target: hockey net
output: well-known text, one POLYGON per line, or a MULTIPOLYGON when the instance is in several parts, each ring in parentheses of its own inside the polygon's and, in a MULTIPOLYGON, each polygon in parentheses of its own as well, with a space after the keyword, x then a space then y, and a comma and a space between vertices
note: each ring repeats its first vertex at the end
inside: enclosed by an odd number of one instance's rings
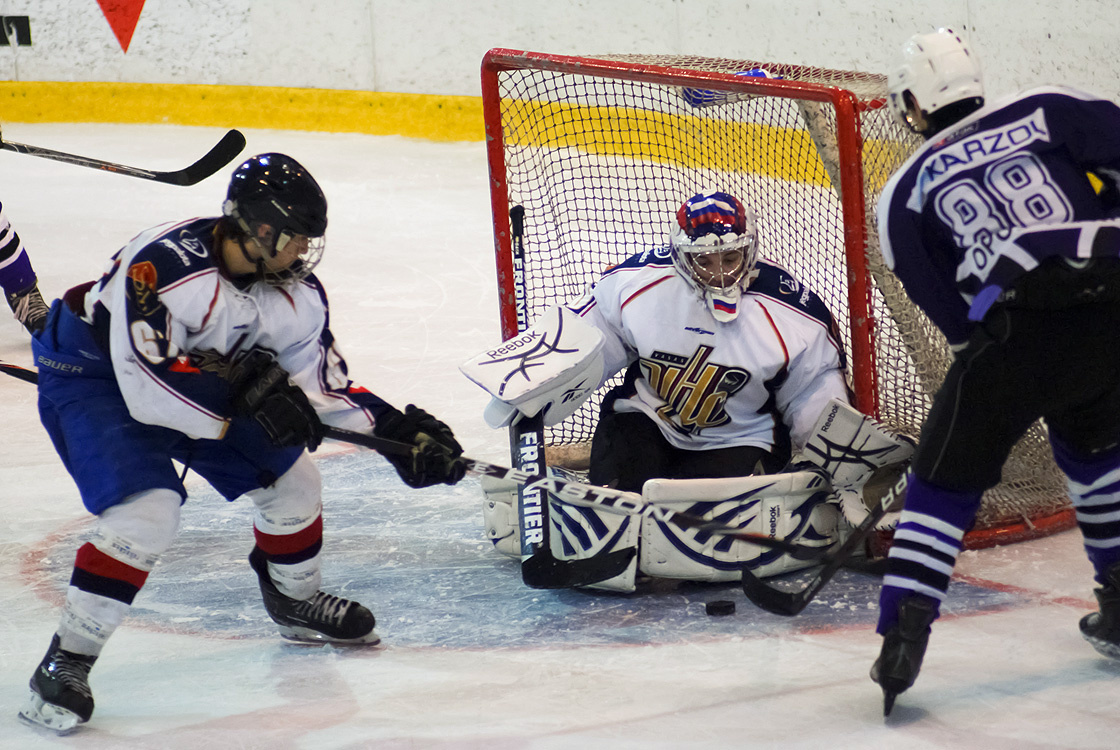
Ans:
MULTIPOLYGON (((879 75, 752 61, 679 56, 629 56, 573 57, 496 49, 485 55, 482 72, 503 339, 508 339, 551 306, 576 297, 610 265, 667 241, 676 209, 686 197, 712 186, 735 194, 758 212, 761 255, 784 265, 824 299, 836 319, 848 357, 849 376, 858 407, 898 432, 915 437, 951 359, 945 339, 908 299, 896 278, 884 267, 877 240, 873 208, 884 183, 921 142, 893 119, 884 103, 886 80, 879 75), (524 261, 515 262, 510 248, 510 208, 524 206, 524 261), (772 77, 735 75, 760 69, 772 77)), ((1005 482, 988 492, 965 547, 977 548, 1042 536, 1074 525, 1063 479, 1052 460, 1042 424, 1036 424, 1017 445, 1004 469, 1005 482)), ((602 391, 568 420, 545 431, 550 456, 587 454, 602 391)))

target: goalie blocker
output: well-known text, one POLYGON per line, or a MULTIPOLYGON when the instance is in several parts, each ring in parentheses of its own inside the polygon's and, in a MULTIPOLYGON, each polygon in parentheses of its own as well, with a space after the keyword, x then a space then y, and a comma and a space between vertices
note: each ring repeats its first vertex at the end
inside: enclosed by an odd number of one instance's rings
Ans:
MULTIPOLYGON (((644 499, 678 511, 741 528, 746 531, 825 548, 841 543, 869 512, 862 498, 863 485, 880 469, 907 461, 913 445, 888 433, 873 420, 835 399, 825 408, 799 460, 824 470, 832 482, 823 481, 818 470, 715 479, 652 479, 643 486, 644 499)), ((629 549, 637 551, 625 572, 587 587, 620 592, 634 592, 637 575, 710 582, 739 581, 744 566, 759 578, 791 572, 813 564, 753 544, 676 527, 653 519, 619 515, 594 508, 573 506, 554 496, 549 496, 550 552, 558 560, 579 560, 629 549)), ((499 551, 512 557, 521 557, 516 483, 483 477, 485 532, 499 551)), ((578 482, 580 477, 559 467, 549 467, 549 472, 578 482)))

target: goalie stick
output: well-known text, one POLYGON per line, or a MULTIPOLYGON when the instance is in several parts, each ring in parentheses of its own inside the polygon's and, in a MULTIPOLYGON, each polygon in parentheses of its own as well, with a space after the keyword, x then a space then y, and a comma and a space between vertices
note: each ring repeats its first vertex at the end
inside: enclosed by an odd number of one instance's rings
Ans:
POLYGON ((105 161, 0 139, 0 149, 49 159, 62 162, 178 186, 191 186, 212 175, 231 161, 241 152, 246 144, 245 136, 237 130, 229 130, 213 148, 194 163, 180 170, 161 172, 127 166, 105 161))
POLYGON ((875 531, 875 527, 896 501, 905 492, 909 482, 909 472, 905 470, 895 484, 884 494, 879 503, 853 531, 846 541, 833 553, 825 556, 822 567, 801 591, 785 591, 765 583, 746 568, 742 568, 742 585, 744 593, 753 604, 771 613, 786 616, 793 616, 801 612, 833 577, 840 568, 847 566, 856 549, 875 531))
MULTIPOLYGON (((563 560, 556 558, 551 549, 551 517, 547 496, 541 488, 533 489, 522 484, 518 489, 518 522, 522 547, 521 576, 526 586, 539 589, 572 588, 608 580, 624 573, 634 560, 634 549, 625 549, 581 560, 563 560), (529 522, 536 522, 534 526, 527 528, 529 522)), ((512 461, 516 470, 532 469, 531 474, 544 473, 544 442, 543 413, 514 421, 509 428, 512 461)), ((524 331, 529 327, 524 281, 525 256, 524 233, 525 211, 523 205, 514 205, 509 209, 511 253, 512 257, 517 330, 524 331)))
MULTIPOLYGON (((560 501, 575 505, 600 508, 614 513, 647 517, 683 528, 753 543, 763 547, 779 550, 799 560, 815 560, 827 555, 827 548, 805 545, 738 529, 648 502, 640 494, 582 483, 520 469, 506 467, 467 457, 459 457, 466 470, 472 473, 513 481, 535 489, 547 490, 560 501)), ((324 437, 373 449, 384 454, 404 455, 410 453, 415 445, 324 425, 324 437)), ((820 469, 821 490, 826 492, 828 485, 827 474, 820 469)), ((556 560, 560 563, 573 562, 556 560)))

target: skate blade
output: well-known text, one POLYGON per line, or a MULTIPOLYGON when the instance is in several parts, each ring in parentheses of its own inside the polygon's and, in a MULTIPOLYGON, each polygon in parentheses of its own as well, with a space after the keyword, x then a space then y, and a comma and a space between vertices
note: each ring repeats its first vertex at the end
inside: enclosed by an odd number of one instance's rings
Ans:
POLYGON ((1084 639, 1100 654, 1112 659, 1120 660, 1120 644, 1115 643, 1083 634, 1084 639))
POLYGON ((373 629, 367 634, 358 638, 348 639, 334 638, 313 629, 291 626, 277 625, 280 636, 291 642, 314 645, 321 644, 352 645, 375 645, 380 643, 380 637, 373 629))
POLYGON ((888 689, 883 689, 883 716, 888 717, 893 709, 898 693, 888 689))
POLYGON ((18 712, 19 718, 32 725, 48 729, 59 735, 66 735, 72 732, 86 721, 70 710, 46 702, 38 694, 32 692, 26 706, 18 712))

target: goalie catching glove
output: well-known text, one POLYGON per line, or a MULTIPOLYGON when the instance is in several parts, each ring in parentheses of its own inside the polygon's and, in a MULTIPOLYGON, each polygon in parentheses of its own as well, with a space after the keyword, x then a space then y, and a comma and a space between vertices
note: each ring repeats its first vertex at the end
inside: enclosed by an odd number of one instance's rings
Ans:
POLYGON ((252 418, 260 425, 272 443, 281 448, 304 446, 310 451, 316 450, 323 437, 322 425, 312 405, 302 390, 290 381, 288 373, 274 361, 270 353, 253 349, 230 367, 231 402, 234 415, 252 418))
POLYGON ((411 452, 404 455, 385 455, 386 459, 392 464, 403 481, 412 488, 420 488, 442 483, 453 485, 462 479, 465 473, 465 466, 459 459, 463 451, 449 427, 422 409, 410 403, 403 412, 391 407, 377 418, 374 430, 375 436, 414 445, 411 452))

